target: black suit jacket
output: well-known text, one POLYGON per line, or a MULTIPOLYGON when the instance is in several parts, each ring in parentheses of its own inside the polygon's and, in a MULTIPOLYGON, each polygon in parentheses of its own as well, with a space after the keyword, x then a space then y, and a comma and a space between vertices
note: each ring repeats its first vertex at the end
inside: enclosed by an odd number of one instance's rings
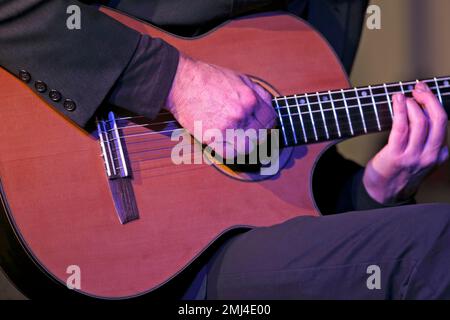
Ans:
POLYGON ((101 13, 92 3, 107 5, 177 33, 188 35, 195 35, 233 17, 264 10, 283 9, 290 11, 307 19, 327 37, 349 71, 358 44, 364 12, 367 0, 296 0, 292 1, 258 0, 126 0, 100 1, 46 0, 0 0, 0 65, 15 75, 25 79, 29 86, 61 112, 82 126, 86 124, 106 97, 131 59, 139 42, 140 35, 101 13), (81 30, 70 30, 66 27, 67 7, 76 3, 81 9, 81 30), (38 91, 35 87, 37 81, 43 81, 49 88, 43 93, 38 91), (55 90, 62 95, 53 100, 49 96, 50 90, 55 90), (76 105, 64 103, 68 98, 76 105))

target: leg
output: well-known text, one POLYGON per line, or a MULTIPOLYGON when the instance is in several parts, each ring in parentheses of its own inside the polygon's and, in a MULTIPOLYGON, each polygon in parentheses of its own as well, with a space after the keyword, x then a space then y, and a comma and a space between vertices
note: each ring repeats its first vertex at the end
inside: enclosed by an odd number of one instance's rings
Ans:
POLYGON ((359 212, 355 212, 323 217, 299 217, 278 225, 262 228, 257 228, 234 238, 226 244, 213 261, 208 275, 207 292, 207 299, 421 299, 450 298, 450 273, 448 269, 450 265, 450 205, 416 205, 359 212), (367 283, 371 274, 367 268, 372 265, 380 267, 381 289, 369 289, 367 283))

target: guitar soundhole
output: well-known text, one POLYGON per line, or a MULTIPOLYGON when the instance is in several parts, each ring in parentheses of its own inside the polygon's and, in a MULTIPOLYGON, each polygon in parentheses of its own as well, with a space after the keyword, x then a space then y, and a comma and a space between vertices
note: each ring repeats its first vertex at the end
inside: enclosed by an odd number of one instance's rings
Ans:
POLYGON ((240 159, 240 163, 235 157, 231 163, 227 163, 227 161, 217 156, 213 152, 209 154, 209 157, 215 167, 221 172, 233 178, 245 181, 260 181, 272 178, 278 175, 281 170, 286 166, 290 159, 294 148, 284 148, 280 150, 276 150, 277 154, 268 153, 265 161, 258 158, 256 160, 248 155, 240 159))
MULTIPOLYGON (((212 160, 216 168, 229 176, 240 180, 249 181, 259 181, 269 179, 279 174, 280 171, 286 166, 292 155, 294 148, 281 148, 271 146, 270 135, 263 146, 258 146, 258 148, 264 147, 265 152, 262 152, 266 159, 271 159, 267 162, 261 161, 259 156, 260 152, 257 152, 258 156, 256 160, 247 155, 244 161, 238 162, 236 158, 232 163, 228 163, 222 159, 215 156, 213 151, 211 152, 212 160)), ((252 75, 248 75, 253 81, 261 86, 274 96, 280 96, 280 94, 275 88, 265 81, 252 75)), ((279 140, 277 146, 281 145, 279 140)))

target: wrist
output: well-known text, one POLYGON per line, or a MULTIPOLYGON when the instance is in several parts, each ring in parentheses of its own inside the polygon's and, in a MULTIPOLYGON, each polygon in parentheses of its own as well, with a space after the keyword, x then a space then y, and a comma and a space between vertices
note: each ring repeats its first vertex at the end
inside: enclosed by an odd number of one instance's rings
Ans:
POLYGON ((393 194, 396 193, 392 190, 390 190, 389 183, 385 181, 384 177, 369 169, 370 164, 369 163, 364 172, 362 182, 365 189, 367 193, 373 200, 382 205, 390 203, 395 202, 393 194))
POLYGON ((179 92, 183 92, 183 79, 190 73, 186 73, 186 69, 188 69, 190 64, 192 64, 192 60, 180 52, 179 57, 177 69, 172 84, 167 100, 166 106, 163 108, 175 115, 176 110, 176 106, 180 100, 180 96, 179 92))
MULTIPOLYGON (((417 190, 408 187, 406 183, 400 183, 397 181, 387 179, 370 167, 370 162, 364 172, 362 183, 368 196, 378 203, 384 206, 394 206, 403 204, 414 203, 414 196, 417 190)), ((400 181, 406 181, 406 179, 401 179, 403 175, 401 172, 396 175, 397 180, 400 176, 400 181)))

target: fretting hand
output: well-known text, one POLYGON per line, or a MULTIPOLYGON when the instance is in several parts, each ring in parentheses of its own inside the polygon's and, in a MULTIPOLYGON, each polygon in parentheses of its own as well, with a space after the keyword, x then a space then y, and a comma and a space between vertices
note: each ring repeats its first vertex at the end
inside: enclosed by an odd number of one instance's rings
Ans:
POLYGON ((406 200, 414 195, 423 179, 435 168, 447 160, 449 153, 446 143, 447 127, 447 114, 438 100, 426 84, 418 83, 413 92, 413 98, 407 98, 401 94, 394 95, 393 100, 394 117, 392 130, 390 134, 388 143, 367 165, 364 173, 363 182, 366 189, 370 196, 378 202, 384 204, 406 200))

